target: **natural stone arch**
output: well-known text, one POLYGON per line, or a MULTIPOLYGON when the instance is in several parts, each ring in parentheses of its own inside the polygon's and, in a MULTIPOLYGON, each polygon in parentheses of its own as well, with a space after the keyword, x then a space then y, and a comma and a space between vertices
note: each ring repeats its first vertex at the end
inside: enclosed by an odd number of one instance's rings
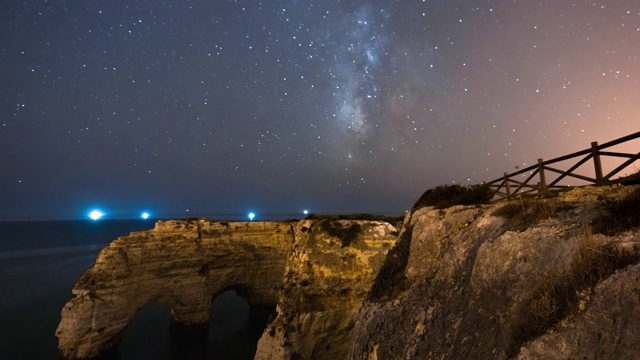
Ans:
POLYGON ((249 320, 251 307, 246 299, 233 290, 225 290, 218 295, 213 297, 210 318, 209 337, 214 340, 222 339, 240 331, 246 324, 249 320))
POLYGON ((124 330, 117 346, 114 346, 112 351, 118 354, 109 358, 120 358, 119 355, 125 355, 131 358, 137 358, 141 357, 148 358, 161 358, 172 345, 170 341, 168 341, 171 337, 171 311, 170 307, 159 302, 150 302, 138 310, 124 330))
MULTIPOLYGON (((257 307, 250 304, 246 297, 232 289, 228 289, 213 298, 210 319, 210 326, 208 332, 208 340, 214 348, 218 346, 218 342, 222 341, 231 337, 236 341, 241 338, 241 341, 248 347, 253 347, 253 351, 255 352, 258 340, 266 328, 267 324, 269 318, 275 315, 276 306, 262 307, 257 307)), ((233 349, 236 352, 240 349, 233 349)))
MULTIPOLYGON (((112 348, 105 351, 104 357, 108 359, 123 357, 163 358, 168 353, 179 355, 194 344, 194 342, 200 342, 205 352, 212 356, 220 353, 220 345, 224 338, 243 336, 238 334, 243 333, 246 328, 252 326, 255 308, 251 306, 248 300, 232 286, 212 296, 211 309, 208 323, 209 327, 183 328, 173 320, 172 309, 167 305, 157 301, 149 302, 136 311, 117 339, 116 343, 112 348), (225 306, 219 302, 229 298, 235 303, 234 308, 240 307, 247 312, 240 318, 237 311, 233 311, 232 321, 235 323, 231 326, 230 318, 224 318, 225 312, 220 310, 219 306, 225 306), (222 327, 214 325, 216 320, 223 320, 222 327), (225 336, 221 336, 221 331, 226 332, 225 336)), ((255 342, 253 348, 245 348, 239 349, 247 353, 255 350, 259 338, 267 324, 267 317, 262 315, 262 319, 256 319, 264 322, 260 331, 243 335, 248 338, 253 336, 255 342)))
POLYGON ((122 333, 133 317, 142 307, 151 302, 159 302, 171 307, 172 326, 179 328, 207 328, 213 297, 228 288, 238 289, 252 306, 275 306, 278 299, 276 287, 282 282, 288 252, 293 244, 293 232, 290 223, 260 222, 246 222, 224 223, 199 220, 157 222, 154 230, 132 233, 113 242, 99 254, 95 265, 79 278, 73 290, 76 297, 67 303, 62 311, 60 323, 56 332, 62 356, 71 359, 96 357, 102 352, 115 346, 121 338, 122 333))

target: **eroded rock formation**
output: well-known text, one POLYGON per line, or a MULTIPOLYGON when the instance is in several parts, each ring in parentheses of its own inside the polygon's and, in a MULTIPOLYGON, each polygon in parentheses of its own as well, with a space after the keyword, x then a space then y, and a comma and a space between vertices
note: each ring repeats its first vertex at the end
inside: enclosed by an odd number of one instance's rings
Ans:
MULTIPOLYGON (((639 259, 640 231, 636 228, 611 236, 591 233, 591 228, 605 208, 634 190, 626 187, 578 188, 553 199, 539 200, 523 200, 479 206, 457 206, 443 210, 424 208, 415 211, 405 226, 413 230, 408 257, 399 284, 369 299, 363 307, 351 335, 349 359, 501 359, 636 358, 640 355, 640 302, 639 259)), ((379 277, 388 276, 381 270, 379 277)))
MULTIPOLYGON (((231 287, 255 305, 276 305, 277 316, 269 322, 258 345, 256 359, 455 359, 459 358, 494 359, 638 358, 640 349, 640 231, 637 226, 607 235, 591 231, 608 219, 601 216, 636 190, 632 187, 575 188, 554 198, 539 200, 522 199, 479 206, 456 206, 446 209, 422 208, 408 214, 400 232, 388 223, 371 221, 309 220, 286 223, 218 223, 201 220, 161 222, 152 230, 120 238, 100 253, 95 266, 82 276, 74 289, 75 298, 64 307, 58 333, 61 352, 68 358, 89 358, 116 343, 121 332, 138 309, 150 301, 162 302, 171 308, 174 322, 184 325, 205 324, 213 296, 231 287)), ((640 211, 640 206, 626 204, 626 211, 640 211)))
POLYGON ((296 224, 296 240, 287 262, 284 280, 281 286, 276 318, 268 326, 258 344, 256 359, 343 359, 347 354, 349 336, 359 310, 368 293, 389 249, 395 244, 397 230, 386 222, 353 221, 321 222, 305 220, 296 224), (327 226, 343 229, 343 234, 327 231, 327 226))
POLYGON ((120 238, 101 251, 94 266, 79 278, 72 292, 77 296, 64 306, 56 335, 59 340, 59 348, 63 356, 70 359, 91 358, 117 344, 124 329, 138 310, 148 303, 153 301, 165 304, 171 309, 172 324, 182 327, 195 327, 208 325, 212 299, 224 291, 232 289, 256 306, 275 306, 278 300, 277 288, 282 282, 288 252, 293 244, 292 223, 261 222, 236 222, 224 223, 199 220, 185 221, 159 221, 153 230, 132 233, 128 236, 120 238))
POLYGON ((95 265, 80 277, 73 290, 76 297, 67 303, 62 311, 62 318, 56 333, 62 355, 69 359, 92 358, 115 346, 132 317, 146 304, 154 300, 170 307, 173 326, 196 327, 208 324, 212 298, 231 288, 253 305, 277 307, 278 315, 266 330, 258 350, 259 358, 289 358, 292 354, 317 355, 338 354, 344 357, 348 348, 347 338, 355 317, 388 250, 395 242, 396 228, 385 222, 330 220, 325 219, 296 222, 238 222, 224 223, 201 220, 158 222, 153 230, 132 233, 113 242, 99 254, 95 265))

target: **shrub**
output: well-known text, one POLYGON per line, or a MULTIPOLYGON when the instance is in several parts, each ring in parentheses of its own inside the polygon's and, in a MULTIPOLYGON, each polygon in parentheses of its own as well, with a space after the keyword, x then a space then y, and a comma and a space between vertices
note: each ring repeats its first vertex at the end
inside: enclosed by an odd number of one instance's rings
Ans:
POLYGON ((337 215, 321 214, 310 213, 310 214, 305 217, 305 219, 310 220, 339 220, 339 218, 337 215))
POLYGON ((323 220, 320 224, 320 228, 331 236, 339 238, 341 241, 343 248, 351 245, 358 237, 363 231, 361 225, 357 223, 354 223, 347 227, 343 227, 343 225, 339 222, 326 219, 328 220, 323 220))
POLYGON ((617 270, 640 262, 640 253, 636 247, 631 251, 620 248, 612 242, 595 245, 588 232, 588 236, 574 255, 567 271, 553 270, 547 273, 541 281, 516 309, 514 317, 515 320, 511 330, 512 341, 510 350, 511 356, 515 356, 519 348, 527 341, 542 334, 569 314, 571 310, 575 309, 580 299, 579 293, 584 291, 610 276, 617 270))
POLYGON ((409 287, 408 280, 404 274, 407 264, 410 251, 411 240, 413 227, 407 227, 397 241, 394 247, 390 249, 375 279, 374 283, 368 296, 368 300, 379 303, 393 299, 401 292, 405 290, 409 287))
POLYGON ((347 214, 334 215, 322 214, 312 214, 314 213, 308 215, 305 219, 312 220, 356 220, 379 221, 383 221, 392 224, 403 221, 404 216, 392 216, 371 214, 367 213, 347 214))
POLYGON ((617 183, 625 185, 636 185, 640 184, 640 168, 636 167, 635 172, 630 175, 626 175, 615 180, 617 183))
POLYGON ((611 236, 635 228, 640 227, 640 187, 638 187, 621 199, 610 201, 606 205, 604 211, 593 220, 592 224, 594 232, 611 236))
POLYGON ((555 217, 559 214, 573 208, 570 204, 556 200, 538 200, 526 198, 521 199, 507 204, 495 210, 492 215, 502 217, 508 219, 507 230, 514 231, 523 231, 536 224, 542 220, 555 217))
POLYGON ((486 204, 494 197, 494 191, 488 184, 481 184, 479 185, 466 186, 456 185, 444 185, 429 189, 422 195, 413 207, 412 211, 428 206, 433 206, 439 209, 442 209, 456 205, 469 205, 486 204))

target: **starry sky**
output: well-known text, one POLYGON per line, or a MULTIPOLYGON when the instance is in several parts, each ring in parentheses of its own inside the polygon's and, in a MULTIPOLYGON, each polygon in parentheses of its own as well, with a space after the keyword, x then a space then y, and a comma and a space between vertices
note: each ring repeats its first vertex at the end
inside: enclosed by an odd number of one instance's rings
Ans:
POLYGON ((0 219, 82 219, 95 206, 111 217, 130 217, 145 209, 157 218, 246 213, 271 214, 371 212, 393 214, 404 213, 427 188, 442 184, 472 184, 499 178, 503 172, 589 147, 591 141, 605 142, 640 130, 640 2, 543 0, 447 1, 417 0, 385 1, 240 1, 94 1, 2 1, 0 10, 0 219))

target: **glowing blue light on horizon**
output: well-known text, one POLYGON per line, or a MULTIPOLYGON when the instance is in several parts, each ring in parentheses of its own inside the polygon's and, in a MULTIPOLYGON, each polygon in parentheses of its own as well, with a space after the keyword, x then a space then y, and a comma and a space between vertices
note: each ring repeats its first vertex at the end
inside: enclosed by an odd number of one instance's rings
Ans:
POLYGON ((308 215, 309 211, 305 209, 304 211, 303 209, 303 214, 306 215, 308 215))
POLYGON ((149 218, 150 216, 151 215, 147 212, 143 212, 141 215, 141 218, 145 220, 149 218))
POLYGON ((97 209, 93 209, 89 214, 89 216, 92 220, 96 221, 103 217, 106 214, 101 211, 97 209))
POLYGON ((251 212, 249 214, 248 212, 248 217, 251 222, 255 217, 255 213, 251 212))

